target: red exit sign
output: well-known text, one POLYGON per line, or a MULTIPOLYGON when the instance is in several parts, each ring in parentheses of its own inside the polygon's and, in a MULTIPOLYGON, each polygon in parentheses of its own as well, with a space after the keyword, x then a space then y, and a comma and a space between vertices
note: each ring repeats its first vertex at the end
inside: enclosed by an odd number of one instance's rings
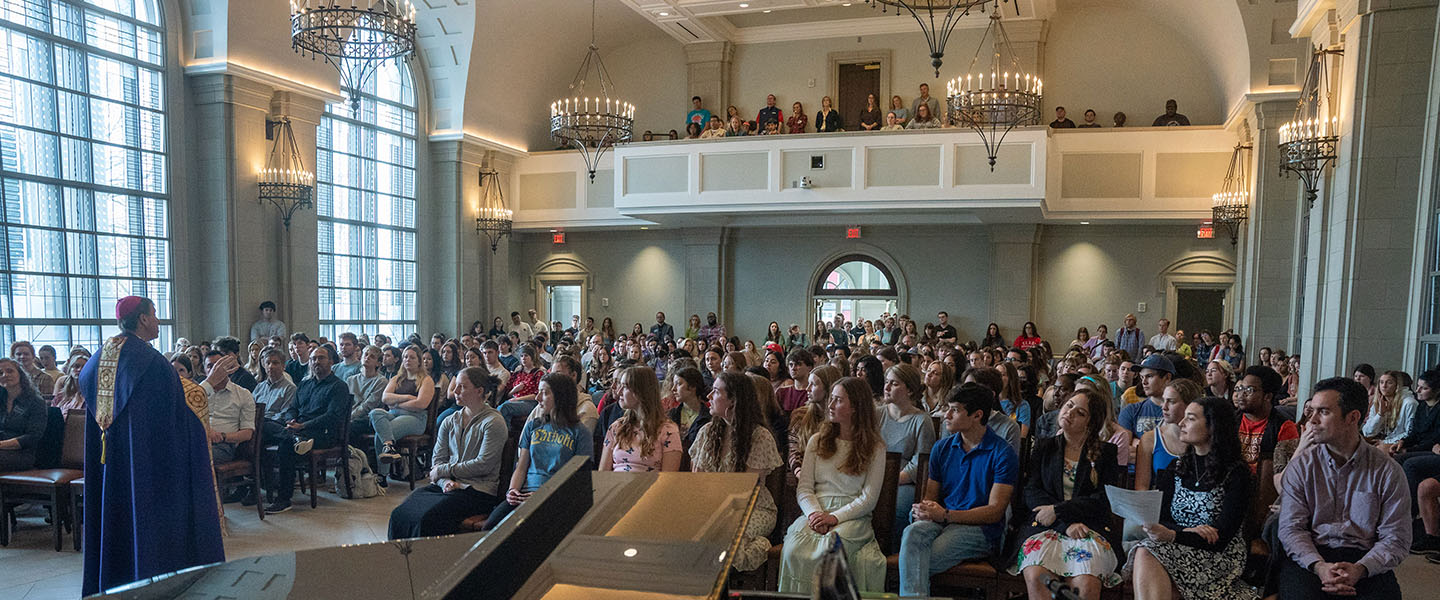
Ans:
POLYGON ((861 228, 857 226, 858 227, 848 227, 846 230, 846 239, 861 239, 861 228))
POLYGON ((565 232, 561 231, 552 232, 552 242, 557 245, 566 243, 565 232))
POLYGON ((1212 225, 1201 225, 1197 227, 1196 236, 1197 239, 1214 239, 1214 230, 1212 225))

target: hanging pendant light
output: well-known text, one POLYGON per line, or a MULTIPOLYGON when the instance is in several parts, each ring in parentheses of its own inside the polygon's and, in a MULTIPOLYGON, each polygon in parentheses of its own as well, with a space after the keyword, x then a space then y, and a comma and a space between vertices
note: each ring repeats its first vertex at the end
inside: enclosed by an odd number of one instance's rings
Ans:
POLYGON ((1250 202, 1250 193, 1249 152, 1254 146, 1242 144, 1237 144, 1233 150, 1231 159, 1220 191, 1212 196, 1212 223, 1226 228, 1233 246, 1237 244, 1240 230, 1248 219, 1248 213, 1250 202))
POLYGON ((501 239, 511 234, 513 226, 513 211, 506 208, 500 183, 498 170, 490 169, 482 169, 480 173, 480 197, 477 208, 476 225, 476 234, 484 234, 490 243, 493 254, 498 251, 498 244, 501 239))
POLYGON ((294 137, 289 117, 283 117, 277 121, 267 121, 268 137, 274 141, 265 166, 258 174, 259 198, 260 202, 270 201, 281 213, 284 226, 288 231, 293 215, 300 209, 311 207, 315 176, 304 164, 294 137))
POLYGON ((1279 129, 1281 157, 1280 164, 1281 174, 1294 173, 1300 178, 1306 194, 1307 201, 1311 207, 1318 195, 1319 178, 1327 166, 1331 165, 1337 156, 1340 133, 1337 112, 1329 77, 1330 66, 1328 57, 1342 55, 1342 50, 1315 48, 1304 85, 1298 100, 1294 118, 1279 129))
MULTIPOLYGON (((867 4, 881 8, 882 12, 888 12, 892 6, 897 16, 901 15, 903 11, 909 13, 918 23, 926 39, 936 77, 938 77, 948 39, 959 21, 977 7, 982 8, 993 0, 865 0, 867 4)), ((1016 8, 1018 14, 1019 7, 1017 3, 1016 8)))
POLYGON ((995 168, 998 152, 1005 136, 1016 127, 1039 125, 1043 86, 1040 77, 1021 68, 1019 60, 1002 23, 998 0, 993 0, 995 4, 990 16, 990 23, 982 36, 978 49, 968 71, 947 83, 947 101, 951 122, 969 127, 979 135, 986 150, 991 171, 995 168), (991 40, 990 53, 991 60, 987 64, 978 62, 980 55, 987 50, 986 40, 991 40))
POLYGON ((401 0, 350 0, 349 5, 341 7, 340 0, 290 0, 292 46, 296 52, 321 57, 339 71, 342 87, 352 90, 349 100, 353 112, 359 112, 360 94, 366 82, 380 65, 389 60, 409 60, 416 47, 417 27, 415 22, 416 8, 407 0, 402 5, 401 0))
POLYGON ((612 82, 600 56, 595 40, 595 0, 592 0, 592 39, 587 53, 570 87, 571 97, 556 100, 550 104, 550 129, 552 139, 561 145, 572 146, 581 153, 589 174, 590 182, 594 182, 597 168, 603 154, 617 144, 632 140, 635 106, 613 96, 612 82), (591 91, 600 95, 586 95, 587 77, 592 70, 596 73, 591 91))

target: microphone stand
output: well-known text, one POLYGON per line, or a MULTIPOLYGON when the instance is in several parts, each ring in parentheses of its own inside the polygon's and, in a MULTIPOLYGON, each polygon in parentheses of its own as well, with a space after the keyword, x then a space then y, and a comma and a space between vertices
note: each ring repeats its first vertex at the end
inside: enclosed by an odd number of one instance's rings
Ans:
POLYGON ((1082 600, 1080 596, 1075 589, 1065 585, 1063 580, 1050 576, 1046 576, 1044 583, 1045 587, 1051 592, 1051 597, 1055 600, 1082 600))

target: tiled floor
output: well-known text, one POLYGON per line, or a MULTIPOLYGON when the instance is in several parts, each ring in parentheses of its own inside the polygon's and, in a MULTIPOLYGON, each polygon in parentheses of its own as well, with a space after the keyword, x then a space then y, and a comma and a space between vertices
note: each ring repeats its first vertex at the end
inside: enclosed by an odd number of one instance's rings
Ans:
MULTIPOLYGON (((297 492, 295 508, 286 513, 268 516, 262 523, 253 509, 234 504, 226 505, 230 535, 225 540, 226 557, 230 559, 317 547, 383 541, 386 537, 389 514, 410 492, 403 483, 391 483, 389 495, 363 500, 346 500, 322 490, 317 510, 310 509, 307 497, 297 492)), ((78 597, 81 584, 82 557, 70 548, 67 535, 65 552, 53 552, 51 531, 41 516, 23 517, 9 547, 0 549, 0 600, 68 600, 78 597)), ((1440 565, 1431 564, 1421 557, 1411 556, 1396 570, 1406 599, 1433 598, 1433 590, 1440 589, 1440 565)))

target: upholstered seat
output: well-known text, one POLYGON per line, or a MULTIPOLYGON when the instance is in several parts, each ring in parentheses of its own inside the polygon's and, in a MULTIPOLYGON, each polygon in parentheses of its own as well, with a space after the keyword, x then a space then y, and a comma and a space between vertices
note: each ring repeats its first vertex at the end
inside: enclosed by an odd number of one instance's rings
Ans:
POLYGON ((14 472, 0 475, 0 485, 12 484, 35 485, 66 485, 79 478, 83 478, 83 471, 72 469, 58 469, 48 469, 14 472))

